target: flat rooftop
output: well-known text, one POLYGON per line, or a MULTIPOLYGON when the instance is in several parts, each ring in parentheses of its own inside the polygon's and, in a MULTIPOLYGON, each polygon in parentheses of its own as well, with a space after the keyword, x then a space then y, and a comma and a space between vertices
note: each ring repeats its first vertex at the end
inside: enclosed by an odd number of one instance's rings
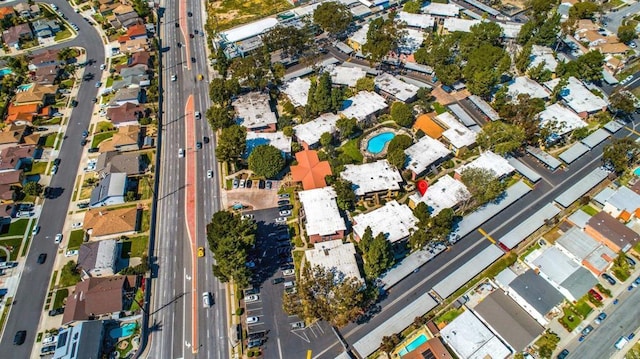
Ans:
POLYGON ((407 83, 397 78, 392 75, 387 73, 379 74, 375 79, 375 86, 380 90, 385 92, 389 94, 395 98, 400 101, 407 102, 414 98, 417 94, 419 87, 412 84, 407 83))
POLYGON ((450 113, 445 112, 435 117, 435 120, 440 123, 445 125, 447 128, 442 134, 446 140, 454 146, 454 147, 459 149, 472 146, 476 141, 477 133, 471 130, 459 121, 450 113))
POLYGON ((499 338, 480 321, 476 315, 469 310, 466 310, 440 331, 441 338, 453 349, 460 359, 484 359, 488 358, 495 359, 503 359, 509 356, 511 352, 500 340, 499 338))
POLYGON ((374 92, 365 91, 361 91, 343 102, 341 114, 348 118, 355 118, 359 121, 362 121, 382 110, 388 107, 387 103, 383 97, 374 92))
POLYGON ((505 158, 490 151, 485 151, 477 158, 471 162, 459 167, 456 171, 458 173, 462 173, 463 170, 469 168, 482 168, 487 169, 493 171, 498 178, 500 178, 511 173, 516 170, 509 163, 505 158))
POLYGON ((337 197, 335 191, 331 186, 303 191, 299 192, 298 194, 306 215, 306 226, 307 235, 330 235, 340 231, 346 230, 346 225, 344 220, 341 215, 335 199, 337 197))
POLYGON ((326 113, 311 121, 301 124, 295 126, 294 129, 295 134, 298 140, 303 141, 309 146, 313 146, 318 143, 322 134, 327 133, 327 132, 332 134, 336 132, 336 124, 340 116, 332 113, 326 113))
POLYGON ((278 123, 277 122, 276 114, 271 111, 269 95, 258 92, 253 92, 240 96, 233 102, 233 106, 236 111, 237 117, 241 125, 250 130, 265 127, 269 125, 278 123))
POLYGON ((558 103, 556 103, 547 107, 537 115, 540 120, 540 127, 548 125, 553 129, 552 132, 560 136, 564 135, 576 129, 586 127, 589 125, 584 121, 574 112, 558 103))
POLYGON ((424 136, 416 143, 405 150, 408 160, 407 168, 418 174, 422 173, 439 161, 451 155, 450 150, 442 143, 428 136, 424 136))
POLYGON ((387 203, 382 207, 367 213, 360 214, 353 217, 353 230, 361 238, 367 227, 371 228, 374 237, 380 233, 383 233, 388 241, 392 243, 402 240, 408 237, 413 231, 417 229, 417 219, 413 214, 411 209, 406 205, 402 205, 394 200, 387 203))
POLYGON ((415 14, 402 11, 397 13, 396 21, 407 23, 405 24, 410 27, 414 27, 423 29, 432 28, 435 23, 435 19, 431 15, 425 14, 415 14))
POLYGON ((354 278, 360 281, 363 281, 356 258, 356 252, 354 244, 350 242, 344 243, 339 239, 335 240, 315 243, 314 249, 305 250, 305 255, 306 259, 312 267, 319 266, 328 270, 340 273, 346 277, 354 278))
POLYGON ((220 38, 227 43, 231 43, 247 39, 261 34, 274 27, 278 24, 278 20, 274 18, 266 18, 254 22, 233 28, 229 30, 225 31, 220 34, 220 38))
POLYGON ((286 137, 282 131, 272 133, 262 132, 264 133, 253 132, 249 131, 251 132, 247 132, 246 139, 246 150, 247 158, 256 147, 262 145, 270 145, 278 149, 285 154, 289 154, 291 151, 291 145, 292 141, 291 137, 286 137))
POLYGON ((340 176, 353 184, 355 194, 358 196, 363 196, 369 193, 390 190, 400 190, 400 185, 403 181, 399 171, 389 164, 388 160, 384 159, 374 162, 366 163, 359 165, 346 165, 340 176))
POLYGON ((296 78, 285 83, 280 87, 281 91, 288 97, 292 104, 296 107, 303 107, 307 105, 307 101, 310 87, 311 87, 311 83, 309 78, 296 78))
POLYGON ((520 94, 528 94, 532 98, 539 98, 544 99, 548 97, 549 93, 544 87, 528 77, 521 76, 517 77, 510 82, 508 86, 508 90, 507 94, 516 101, 520 94))
MULTIPOLYGON (((577 113, 583 113, 581 112, 591 113, 599 111, 605 108, 608 104, 608 102, 600 97, 594 94, 579 80, 574 77, 569 77, 567 85, 561 90, 560 95, 570 108, 577 113)), ((553 89, 559 82, 561 78, 556 78, 545 83, 545 86, 549 89, 553 89)))
POLYGON ((454 208, 460 203, 470 198, 471 194, 463 183, 454 179, 448 175, 444 175, 438 179, 436 183, 430 186, 423 196, 416 192, 409 196, 410 198, 416 205, 421 202, 425 202, 430 210, 432 216, 436 215, 442 210, 446 208, 454 208))
POLYGON ((332 69, 330 71, 332 82, 334 84, 342 85, 350 87, 355 87, 359 79, 366 77, 367 72, 360 68, 348 67, 340 65, 341 66, 336 66, 332 69))

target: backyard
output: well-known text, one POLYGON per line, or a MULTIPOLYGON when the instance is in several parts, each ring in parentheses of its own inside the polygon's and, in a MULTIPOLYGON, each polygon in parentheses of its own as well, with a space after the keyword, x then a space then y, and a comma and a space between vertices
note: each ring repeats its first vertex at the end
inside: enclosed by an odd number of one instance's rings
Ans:
POLYGON ((121 258, 126 259, 132 258, 141 257, 145 254, 147 250, 148 240, 148 236, 136 236, 122 242, 121 254, 121 258))
MULTIPOLYGON (((17 259, 19 251, 20 246, 22 241, 22 236, 17 238, 6 239, 0 240, 0 246, 7 248, 10 252, 10 258, 7 260, 14 261, 17 259)), ((0 255, 4 255, 4 251, 0 251, 0 255)))
POLYGON ((29 176, 39 174, 44 174, 47 166, 49 162, 43 161, 36 161, 32 163, 31 168, 28 172, 25 172, 25 175, 29 176))

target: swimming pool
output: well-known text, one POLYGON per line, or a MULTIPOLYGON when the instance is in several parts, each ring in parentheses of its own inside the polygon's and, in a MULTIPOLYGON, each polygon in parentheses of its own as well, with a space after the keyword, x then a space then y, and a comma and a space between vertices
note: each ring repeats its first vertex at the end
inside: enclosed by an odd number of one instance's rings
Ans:
POLYGON ((634 175, 640 177, 640 167, 637 167, 633 172, 634 175))
POLYGON ((0 77, 4 76, 8 74, 12 74, 13 73, 11 69, 7 67, 0 69, 0 77))
POLYGON ((401 350, 398 354, 401 356, 403 356, 416 349, 427 341, 427 337, 423 334, 422 334, 417 337, 401 350))
POLYGON ((25 91, 29 90, 33 85, 34 84, 22 84, 24 85, 19 85, 17 88, 18 92, 25 91))
POLYGON ((134 332, 136 327, 136 323, 128 323, 120 327, 112 329, 109 334, 110 334, 111 338, 115 339, 127 337, 131 336, 134 332))
POLYGON ((395 133, 391 132, 383 132, 369 139, 367 143, 367 151, 373 154, 378 154, 382 152, 388 142, 395 137, 395 133))

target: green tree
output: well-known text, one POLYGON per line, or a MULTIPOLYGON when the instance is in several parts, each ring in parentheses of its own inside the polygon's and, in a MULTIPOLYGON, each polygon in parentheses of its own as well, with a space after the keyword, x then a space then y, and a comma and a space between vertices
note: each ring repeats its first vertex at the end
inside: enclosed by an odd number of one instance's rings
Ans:
POLYGON ((364 253, 365 260, 364 269, 367 277, 372 280, 378 277, 394 264, 394 259, 392 247, 390 243, 385 237, 384 233, 378 233, 372 240, 364 253))
POLYGON ((60 49, 57 55, 58 60, 66 64, 67 63, 73 58, 77 57, 75 49, 74 49, 70 47, 60 49))
POLYGON ((461 180, 465 185, 473 197, 474 200, 477 205, 481 205, 494 200, 503 192, 506 186, 497 178, 496 173, 492 170, 484 168, 466 168, 461 171, 461 180))
POLYGON ((525 73, 530 63, 530 58, 532 51, 532 45, 531 43, 527 43, 520 52, 517 56, 515 62, 516 69, 521 73, 525 73))
POLYGON ((619 112, 624 114, 628 114, 632 113, 635 109, 635 102, 632 96, 629 92, 623 91, 613 93, 609 98, 611 110, 615 112, 619 112))
POLYGON ((228 127, 234 124, 232 116, 230 109, 225 106, 220 106, 214 105, 207 110, 205 115, 207 120, 214 131, 224 128, 228 127))
POLYGON ((375 90, 375 86, 374 79, 369 77, 365 77, 358 79, 356 83, 356 89, 358 92, 361 91, 368 91, 372 92, 375 90))
POLYGON ((525 134, 523 128, 500 121, 494 121, 486 124, 478 135, 476 141, 479 146, 483 149, 492 151, 502 155, 509 153, 519 148, 524 144, 525 134))
POLYGON ((501 117, 508 123, 519 127, 525 132, 525 140, 529 143, 533 143, 537 140, 539 133, 539 122, 537 116, 537 114, 544 110, 545 106, 544 100, 537 98, 532 98, 527 94, 520 94, 515 102, 505 104, 500 110, 501 117))
POLYGON ((425 229, 420 228, 416 231, 412 233, 409 239, 409 244, 410 248, 417 250, 423 249, 430 241, 429 235, 427 233, 425 229))
POLYGON ((270 30, 263 38, 264 43, 270 52, 281 50, 284 58, 301 54, 308 46, 311 40, 311 32, 308 26, 304 26, 299 28, 294 26, 288 26, 278 25, 270 30))
POLYGON ((214 69, 220 74, 222 78, 226 78, 227 72, 230 64, 229 60, 224 52, 224 49, 220 46, 218 46, 216 53, 214 69))
POLYGON ((351 182, 338 178, 332 185, 336 193, 337 199, 336 197, 337 204, 339 208, 346 211, 350 211, 354 209, 356 197, 353 189, 353 185, 351 182))
POLYGON ((633 139, 625 137, 620 139, 613 139, 612 142, 605 146, 603 150, 603 161, 613 167, 614 171, 619 174, 623 172, 633 163, 637 160, 639 146, 633 139))
POLYGON ((567 62, 560 62, 556 70, 557 75, 563 77, 568 77, 572 76, 585 81, 597 82, 603 79, 602 71, 602 67, 604 63, 604 55, 597 50, 593 50, 583 55, 582 55, 575 60, 567 62))
POLYGON ((23 192, 28 195, 31 196, 39 196, 43 191, 43 186, 37 182, 33 181, 30 181, 25 184, 23 188, 23 192))
POLYGON ((538 353, 541 358, 547 359, 552 357, 552 355, 560 341, 560 339, 557 334, 548 330, 536 341, 536 345, 538 348, 538 353))
POLYGON ((231 97, 238 94, 240 90, 240 88, 237 80, 233 79, 225 80, 221 78, 214 78, 210 81, 209 90, 209 94, 211 101, 215 104, 223 105, 227 105, 230 101, 231 97))
POLYGON ((410 13, 416 14, 420 13, 421 9, 421 5, 422 5, 420 1, 407 1, 403 6, 403 11, 410 13))
POLYGON ((509 56, 504 50, 499 47, 488 44, 484 44, 469 53, 468 60, 462 72, 467 82, 467 87, 471 93, 487 98, 494 86, 498 83, 499 77, 504 71, 508 69, 510 62, 509 56))
POLYGON ((358 247, 363 254, 364 255, 371 244, 371 243, 373 239, 372 229, 368 225, 358 243, 358 247))
POLYGON ((282 131, 284 135, 284 136, 291 137, 294 135, 294 130, 292 126, 285 126, 282 131))
POLYGON ((382 339, 380 346, 380 350, 381 350, 387 354, 387 356, 390 356, 390 354, 400 342, 400 337, 396 334, 394 334, 390 336, 384 336, 382 339))
POLYGON ((600 10, 600 6, 595 3, 587 1, 582 2, 578 2, 571 6, 569 10, 569 17, 576 19, 589 19, 593 18, 594 14, 600 10))
POLYGON ((346 5, 332 1, 324 2, 319 5, 314 12, 313 17, 313 22, 319 26, 325 31, 334 36, 345 32, 353 19, 353 15, 346 5))
POLYGON ((411 137, 407 135, 401 134, 396 136, 389 142, 388 147, 387 146, 388 151, 393 151, 397 149, 399 149, 403 151, 409 147, 413 144, 413 141, 411 137))
POLYGON ((409 127, 414 124, 414 119, 413 112, 411 106, 406 104, 402 102, 394 102, 391 107, 390 113, 393 120, 399 125, 403 127, 409 127))
POLYGON ((334 138, 333 139, 333 135, 329 132, 326 132, 322 134, 320 138, 320 143, 324 148, 331 146, 334 138))
POLYGON ((637 38, 638 36, 634 26, 630 24, 628 25, 623 25, 618 28, 617 36, 620 42, 627 43, 637 38))
POLYGON ((568 78, 566 77, 562 77, 558 83, 554 87, 550 96, 549 97, 551 102, 554 103, 558 101, 560 99, 562 91, 568 84, 568 78))
POLYGON ((430 221, 431 214, 428 208, 428 205, 424 202, 419 202, 413 210, 413 214, 418 220, 419 221, 418 226, 419 227, 423 229, 427 228, 430 221))
POLYGON ((445 208, 431 218, 428 234, 431 236, 432 240, 441 241, 446 239, 449 235, 453 226, 454 220, 454 211, 450 208, 445 208))
POLYGON ((405 153, 402 149, 397 148, 393 150, 389 150, 388 149, 386 158, 390 165, 394 166, 395 168, 399 170, 403 168, 406 162, 407 157, 405 153))
POLYGON ((369 22, 369 28, 367 34, 367 41, 362 49, 364 54, 368 56, 369 61, 373 63, 378 62, 381 60, 391 52, 396 50, 405 33, 394 20, 395 14, 391 13, 386 20, 385 18, 379 17, 369 22))
MULTIPOLYGON (((229 67, 229 71, 233 77, 233 80, 244 87, 251 89, 261 89, 266 87, 270 80, 270 56, 267 58, 258 54, 248 56, 239 58, 235 58, 229 67)), ((268 49, 265 54, 269 55, 268 49)))
POLYGON ((333 88, 330 75, 328 72, 324 72, 317 80, 318 81, 311 80, 311 86, 309 91, 308 102, 306 107, 309 114, 313 116, 330 111, 334 108, 334 101, 332 97, 333 88))
POLYGON ((149 6, 147 2, 143 0, 132 0, 132 6, 139 17, 144 19, 148 17, 151 13, 149 6))
POLYGON ((267 178, 274 178, 284 167, 286 163, 280 150, 271 145, 259 145, 252 150, 248 160, 248 165, 249 169, 259 176, 263 176, 267 178))
POLYGON ((345 140, 355 133, 358 129, 357 124, 357 120, 354 118, 340 117, 336 122, 336 127, 340 133, 341 137, 345 140))
POLYGON ((246 149, 246 129, 243 127, 235 124, 228 127, 223 128, 218 140, 216 150, 216 157, 219 162, 225 162, 239 159, 244 153, 246 149))
POLYGON ((546 62, 544 61, 531 68, 527 73, 530 78, 539 83, 547 82, 552 79, 552 72, 545 68, 546 62))

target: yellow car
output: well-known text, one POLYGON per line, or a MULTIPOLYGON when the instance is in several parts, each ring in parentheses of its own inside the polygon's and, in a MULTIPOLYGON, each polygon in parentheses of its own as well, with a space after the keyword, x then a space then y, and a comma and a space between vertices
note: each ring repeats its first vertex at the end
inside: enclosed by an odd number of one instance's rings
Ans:
POLYGON ((205 254, 204 247, 198 247, 198 257, 204 257, 205 254))
POLYGON ((197 78, 199 81, 203 80, 204 76, 201 74, 200 73, 197 77, 197 78))

